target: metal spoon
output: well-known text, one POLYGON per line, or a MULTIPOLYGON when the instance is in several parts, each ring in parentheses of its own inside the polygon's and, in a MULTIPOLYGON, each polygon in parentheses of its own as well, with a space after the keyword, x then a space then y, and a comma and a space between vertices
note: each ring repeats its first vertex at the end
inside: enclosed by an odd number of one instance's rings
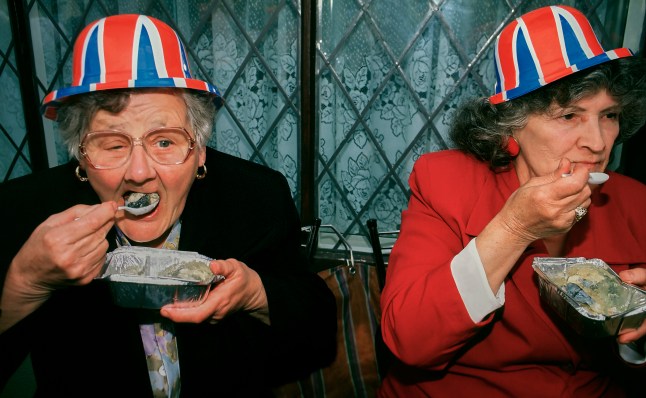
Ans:
POLYGON ((141 215, 146 214, 152 211, 157 206, 158 202, 157 202, 141 207, 130 207, 125 205, 121 206, 118 207, 118 210, 124 210, 134 215, 141 215))
POLYGON ((609 179, 609 175, 605 173, 599 172, 590 172, 589 175, 588 183, 591 184, 601 184, 605 182, 609 179))
POLYGON ((143 193, 133 192, 127 197, 123 206, 119 206, 117 210, 124 210, 134 215, 141 215, 146 214, 152 211, 158 205, 159 201, 159 195, 156 193, 145 194, 143 193))
MULTIPOLYGON (((599 172, 590 172, 589 175, 588 183, 591 184, 596 185, 601 184, 605 182, 609 179, 609 175, 605 173, 599 172)), ((568 177, 572 175, 570 173, 566 173, 561 175, 563 176, 561 177, 568 177)))

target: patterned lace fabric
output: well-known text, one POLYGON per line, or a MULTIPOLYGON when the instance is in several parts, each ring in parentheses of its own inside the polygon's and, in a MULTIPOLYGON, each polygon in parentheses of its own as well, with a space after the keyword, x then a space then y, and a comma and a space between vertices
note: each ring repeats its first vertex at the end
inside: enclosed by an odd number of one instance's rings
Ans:
MULTIPOLYGON (((159 398, 174 398, 179 397, 181 384, 177 345, 172 321, 163 320, 155 323, 140 324, 140 331, 143 343, 154 397, 159 398)), ((177 250, 179 242, 182 221, 178 221, 173 227, 162 247, 164 249, 177 250)), ((129 246, 130 243, 124 234, 117 227, 117 246, 129 246)))

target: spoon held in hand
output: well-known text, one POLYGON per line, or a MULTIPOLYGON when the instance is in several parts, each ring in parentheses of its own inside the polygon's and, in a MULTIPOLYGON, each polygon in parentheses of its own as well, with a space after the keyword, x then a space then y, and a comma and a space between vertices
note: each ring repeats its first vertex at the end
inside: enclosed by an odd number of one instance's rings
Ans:
POLYGON ((143 193, 133 192, 126 198, 123 206, 119 206, 117 210, 124 210, 134 215, 141 215, 146 214, 152 211, 158 205, 159 201, 159 195, 156 193, 145 194, 143 193))

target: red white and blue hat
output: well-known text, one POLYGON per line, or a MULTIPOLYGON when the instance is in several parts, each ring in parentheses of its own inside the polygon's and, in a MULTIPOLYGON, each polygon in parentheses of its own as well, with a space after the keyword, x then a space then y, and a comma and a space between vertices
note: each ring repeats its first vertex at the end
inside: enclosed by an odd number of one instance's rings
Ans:
POLYGON ((633 56, 631 50, 624 48, 606 51, 602 47, 586 17, 579 11, 571 7, 559 5, 543 7, 525 14, 508 24, 498 36, 495 47, 496 87, 495 92, 489 99, 492 104, 498 104, 518 97, 578 71, 619 58, 633 56))
POLYGON ((165 23, 149 16, 130 14, 124 14, 105 17, 93 22, 84 28, 77 38, 74 46, 72 62, 72 84, 68 87, 61 88, 50 93, 44 98, 41 110, 45 117, 55 121, 59 104, 70 96, 96 91, 113 89, 166 87, 185 88, 212 93, 218 106, 222 100, 218 88, 206 82, 192 78, 185 49, 177 33, 165 23))

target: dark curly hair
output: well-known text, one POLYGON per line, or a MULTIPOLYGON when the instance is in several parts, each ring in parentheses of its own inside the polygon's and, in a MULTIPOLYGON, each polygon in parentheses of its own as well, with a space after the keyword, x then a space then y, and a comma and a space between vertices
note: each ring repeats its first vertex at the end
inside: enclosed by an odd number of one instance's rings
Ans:
POLYGON ((528 116, 534 114, 547 114, 553 104, 564 107, 605 89, 618 103, 620 111, 619 115, 620 131, 615 144, 625 141, 638 131, 646 120, 646 59, 636 56, 607 62, 573 74, 515 99, 495 105, 491 104, 487 98, 472 99, 463 104, 454 115, 450 131, 450 136, 456 148, 473 155, 478 159, 488 163, 494 169, 507 167, 513 159, 506 150, 507 141, 513 132, 524 127, 528 120, 528 116))

